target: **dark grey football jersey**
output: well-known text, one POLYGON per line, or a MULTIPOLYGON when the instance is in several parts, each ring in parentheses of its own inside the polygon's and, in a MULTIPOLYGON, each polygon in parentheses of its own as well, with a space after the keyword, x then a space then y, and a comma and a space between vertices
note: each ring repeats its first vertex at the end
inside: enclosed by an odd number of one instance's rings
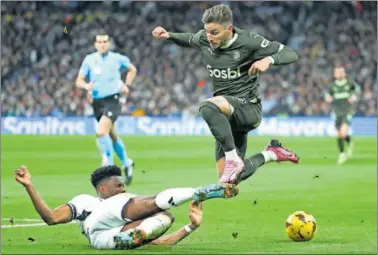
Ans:
POLYGON ((225 95, 254 98, 258 96, 258 83, 259 75, 248 76, 248 71, 252 63, 265 57, 271 56, 284 46, 277 42, 272 42, 257 34, 234 27, 234 41, 230 46, 222 48, 212 49, 207 39, 205 30, 201 30, 190 37, 189 44, 193 47, 199 49, 202 53, 204 62, 212 80, 214 96, 225 95))
POLYGON ((333 97, 333 101, 332 106, 334 112, 337 116, 349 114, 353 111, 353 105, 348 102, 348 100, 352 95, 353 94, 359 94, 360 90, 360 89, 359 85, 355 82, 351 80, 347 79, 346 79, 342 81, 334 81, 328 93, 330 95, 333 97))

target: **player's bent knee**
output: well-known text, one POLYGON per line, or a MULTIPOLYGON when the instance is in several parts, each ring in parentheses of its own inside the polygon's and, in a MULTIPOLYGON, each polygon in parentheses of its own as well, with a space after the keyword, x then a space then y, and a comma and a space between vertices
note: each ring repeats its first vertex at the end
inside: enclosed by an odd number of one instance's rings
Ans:
POLYGON ((220 112, 225 114, 227 115, 231 115, 233 111, 233 107, 232 106, 227 100, 227 99, 222 96, 218 96, 211 98, 204 101, 203 102, 203 103, 208 102, 210 102, 217 106, 220 112))
POLYGON ((210 116, 216 112, 221 112, 221 110, 217 105, 212 102, 208 101, 204 101, 200 104, 199 111, 202 117, 206 118, 206 117, 210 116))
POLYGON ((173 214, 167 211, 163 211, 165 212, 158 213, 164 215, 170 218, 171 222, 171 225, 175 220, 175 218, 173 214))
POLYGON ((97 131, 96 135, 98 136, 96 137, 102 137, 107 135, 109 134, 103 131, 97 131))

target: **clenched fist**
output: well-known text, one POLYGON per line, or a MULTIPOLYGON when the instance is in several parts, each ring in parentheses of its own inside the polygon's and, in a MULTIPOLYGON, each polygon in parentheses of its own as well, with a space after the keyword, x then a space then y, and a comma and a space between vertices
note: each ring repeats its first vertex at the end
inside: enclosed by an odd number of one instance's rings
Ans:
POLYGON ((154 38, 161 39, 165 39, 169 38, 169 34, 163 27, 160 26, 156 27, 152 32, 152 36, 153 34, 154 38))
POLYGON ((16 169, 15 170, 15 179, 20 183, 25 186, 30 185, 31 183, 31 176, 27 168, 24 165, 16 169))

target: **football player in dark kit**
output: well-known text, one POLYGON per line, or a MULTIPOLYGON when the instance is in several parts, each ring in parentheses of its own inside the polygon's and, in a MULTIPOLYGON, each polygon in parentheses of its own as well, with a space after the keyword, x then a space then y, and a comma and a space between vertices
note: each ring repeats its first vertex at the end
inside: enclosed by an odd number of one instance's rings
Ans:
POLYGON ((332 103, 332 114, 335 118, 335 124, 337 131, 337 138, 339 150, 340 152, 337 164, 344 164, 346 160, 352 156, 353 150, 353 143, 351 142, 351 138, 349 134, 349 128, 353 114, 353 105, 357 102, 360 91, 360 86, 356 82, 351 80, 347 78, 344 66, 337 65, 334 69, 334 77, 335 79, 325 97, 325 98, 328 103, 332 103), (348 145, 348 149, 347 153, 344 152, 344 140, 348 145))
POLYGON ((272 140, 262 152, 245 159, 248 132, 256 128, 260 125, 262 117, 262 106, 258 95, 259 75, 273 65, 286 65, 294 62, 299 58, 294 51, 278 42, 270 41, 259 35, 233 26, 232 10, 227 6, 220 4, 206 10, 202 18, 205 28, 195 33, 175 33, 166 31, 163 27, 156 27, 151 34, 156 38, 168 40, 180 46, 194 48, 200 51, 211 78, 214 92, 214 96, 202 102, 199 111, 201 115, 208 125, 216 141, 216 166, 218 170, 221 183, 236 183, 249 177, 261 166, 265 163, 273 161, 290 161, 297 164, 299 160, 296 154, 286 149, 276 140, 272 140))

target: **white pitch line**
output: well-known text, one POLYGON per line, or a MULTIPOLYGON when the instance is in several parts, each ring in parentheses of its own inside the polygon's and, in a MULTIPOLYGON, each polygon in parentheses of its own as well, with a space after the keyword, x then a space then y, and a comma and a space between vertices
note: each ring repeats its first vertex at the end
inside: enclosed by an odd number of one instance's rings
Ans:
POLYGON ((47 224, 45 223, 33 223, 29 224, 22 224, 6 225, 1 225, 1 228, 11 228, 24 227, 28 227, 43 226, 47 226, 47 224))
POLYGON ((42 222, 42 220, 40 219, 34 219, 26 218, 22 219, 14 218, 1 218, 1 221, 11 221, 9 220, 17 221, 32 222, 42 222))
MULTIPOLYGON (((5 225, 1 225, 1 228, 11 228, 26 227, 30 227, 45 226, 49 226, 46 223, 42 222, 41 223, 37 223, 21 224, 5 225)), ((76 222, 70 222, 66 224, 72 224, 76 222)))

